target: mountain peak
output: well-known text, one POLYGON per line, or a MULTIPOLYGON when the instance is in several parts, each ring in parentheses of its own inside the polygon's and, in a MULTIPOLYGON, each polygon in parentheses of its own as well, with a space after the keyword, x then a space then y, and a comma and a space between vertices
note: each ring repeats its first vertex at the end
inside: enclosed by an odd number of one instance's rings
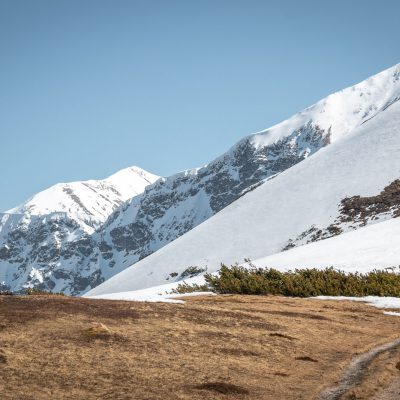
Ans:
MULTIPOLYGON (((107 182, 114 185, 123 186, 130 181, 132 186, 132 179, 147 181, 149 185, 154 182, 160 178, 160 177, 145 170, 139 167, 135 166, 131 166, 120 170, 103 180, 103 182, 107 182)), ((142 191, 140 189, 140 194, 142 191)))
POLYGON ((67 183, 58 183, 36 194, 20 205, 6 212, 6 214, 15 214, 44 215, 56 212, 64 212, 74 219, 83 221, 87 223, 91 226, 95 226, 104 221, 112 212, 117 207, 125 201, 143 192, 146 186, 156 181, 159 177, 144 170, 138 167, 129 167, 119 171, 105 179, 97 180, 78 181, 67 183))
POLYGON ((265 130, 255 133, 249 137, 254 146, 258 147, 272 144, 309 123, 322 129, 326 131, 330 130, 330 140, 335 141, 345 136, 362 124, 373 118, 392 104, 400 99, 400 63, 399 63, 366 79, 361 82, 332 94, 294 115, 288 119, 265 130))

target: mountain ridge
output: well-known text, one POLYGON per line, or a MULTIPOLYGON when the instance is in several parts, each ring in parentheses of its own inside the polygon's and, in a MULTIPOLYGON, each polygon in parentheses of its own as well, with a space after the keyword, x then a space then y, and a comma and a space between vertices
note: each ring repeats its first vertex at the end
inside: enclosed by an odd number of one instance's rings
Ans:
POLYGON ((105 179, 78 181, 63 183, 58 183, 32 196, 18 206, 6 211, 0 214, 20 214, 40 216, 60 212, 64 212, 74 219, 83 221, 88 225, 94 228, 98 226, 110 215, 114 208, 120 205, 125 201, 143 192, 145 187, 160 178, 136 166, 132 166, 118 171, 105 179))
MULTIPOLYGON (((333 94, 302 111, 285 121, 261 132, 246 136, 222 155, 203 167, 189 170, 161 179, 153 185, 148 187, 142 197, 136 198, 132 201, 132 210, 127 206, 125 213, 110 218, 113 226, 104 226, 103 237, 109 245, 116 245, 117 251, 128 254, 122 262, 133 263, 150 254, 180 236, 218 212, 237 199, 250 188, 258 185, 308 157, 338 138, 345 137, 345 133, 332 129, 331 119, 322 121, 326 116, 339 114, 339 119, 343 118, 343 108, 337 106, 341 99, 347 104, 349 99, 362 99, 352 109, 344 107, 346 115, 350 115, 347 129, 359 126, 371 120, 391 103, 400 99, 400 63, 390 68, 356 85, 333 94), (191 204, 184 207, 184 202, 194 201, 195 196, 197 201, 196 208, 201 211, 194 214, 191 204), (185 208, 179 215, 173 210, 172 217, 167 214, 171 212, 170 199, 173 207, 180 206, 185 208), (141 232, 141 238, 135 241, 131 239, 135 232, 141 232), (315 116, 316 122, 309 118, 311 114, 315 116), (175 220, 179 216, 179 223, 175 220)), ((116 259, 121 260, 117 253, 116 259)))
MULTIPOLYGON (((150 256, 134 264, 87 293, 88 296, 136 290, 182 280, 189 266, 196 266, 199 272, 216 272, 221 262, 231 264, 249 258, 257 260, 282 252, 291 238, 300 236, 315 225, 317 231, 334 225, 331 236, 358 229, 367 225, 380 223, 398 216, 400 188, 396 183, 400 176, 400 134, 400 103, 395 103, 367 124, 362 125, 349 135, 333 144, 322 149, 313 156, 286 170, 228 206, 214 216, 150 256), (375 212, 366 214, 361 220, 356 213, 352 219, 341 219, 343 201, 347 199, 359 199, 361 203, 369 199, 368 209, 373 210, 374 201, 381 202, 381 195, 388 192, 388 196, 396 196, 392 208, 375 207, 375 212)), ((364 211, 356 203, 356 210, 364 211)))

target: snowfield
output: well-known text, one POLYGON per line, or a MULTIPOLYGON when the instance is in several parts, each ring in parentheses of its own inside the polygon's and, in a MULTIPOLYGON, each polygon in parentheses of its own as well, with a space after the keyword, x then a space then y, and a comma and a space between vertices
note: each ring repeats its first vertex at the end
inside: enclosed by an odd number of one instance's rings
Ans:
POLYGON ((355 85, 332 94, 288 119, 272 127, 253 136, 252 141, 258 146, 265 146, 273 143, 311 121, 322 129, 331 132, 331 141, 337 141, 346 136, 359 126, 367 122, 392 104, 400 99, 400 63, 371 77, 355 85))
MULTIPOLYGON (((346 301, 352 301, 363 302, 367 303, 372 306, 383 309, 400 309, 400 298, 390 297, 367 296, 363 297, 359 297, 331 296, 319 296, 315 299, 329 300, 346 301)), ((385 314, 390 315, 400 315, 399 313, 393 313, 389 311, 386 311, 385 314)))
POLYGON ((357 272, 365 273, 375 269, 381 269, 389 267, 400 267, 400 219, 396 218, 375 224, 328 239, 304 245, 293 249, 252 261, 252 263, 258 267, 268 267, 275 268, 279 270, 287 270, 297 268, 316 268, 321 269, 329 267, 333 267, 348 272, 357 272))

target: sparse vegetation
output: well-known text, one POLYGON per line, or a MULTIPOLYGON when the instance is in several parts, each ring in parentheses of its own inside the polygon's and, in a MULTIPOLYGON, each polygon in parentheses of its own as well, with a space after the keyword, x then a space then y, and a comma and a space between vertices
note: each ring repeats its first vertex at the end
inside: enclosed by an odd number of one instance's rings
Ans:
POLYGON ((234 395, 243 394, 241 395, 249 394, 249 390, 240 386, 225 382, 207 382, 196 386, 196 389, 205 390, 211 391, 227 395, 234 395))
POLYGON ((35 296, 55 295, 60 296, 65 296, 65 294, 61 292, 53 292, 39 289, 35 288, 27 288, 25 292, 26 295, 35 296))
POLYGON ((191 266, 182 272, 180 276, 182 279, 189 278, 199 275, 207 270, 207 268, 203 268, 195 266, 191 266))
POLYGON ((321 270, 315 269, 298 269, 287 272, 281 272, 272 268, 257 268, 253 266, 246 268, 238 265, 230 266, 222 265, 218 275, 205 274, 206 285, 193 285, 183 284, 178 286, 175 293, 185 293, 209 290, 220 294, 273 295, 279 295, 301 297, 310 297, 323 295, 332 296, 387 296, 400 297, 400 274, 390 270, 375 270, 367 274, 353 273, 347 273, 330 268, 321 270))
POLYGON ((378 194, 374 196, 364 197, 359 195, 343 198, 338 206, 339 215, 333 223, 324 228, 313 225, 299 235, 294 239, 289 239, 287 243, 282 249, 282 251, 289 250, 299 245, 327 239, 341 234, 346 230, 352 230, 365 225, 374 220, 378 220, 383 216, 395 218, 400 216, 400 179, 395 179, 378 194))
POLYGON ((343 231, 344 230, 336 225, 332 224, 327 227, 328 234, 329 232, 330 237, 340 235, 343 231))
POLYGON ((400 179, 396 179, 387 186, 377 195, 368 197, 356 196, 346 198, 341 201, 341 210, 340 210, 343 222, 365 221, 380 214, 392 212, 394 217, 400 217, 400 179))
POLYGON ((197 292, 207 292, 211 291, 210 287, 206 284, 202 285, 196 284, 188 284, 184 282, 184 283, 178 285, 178 287, 172 290, 172 293, 177 294, 181 294, 197 292))

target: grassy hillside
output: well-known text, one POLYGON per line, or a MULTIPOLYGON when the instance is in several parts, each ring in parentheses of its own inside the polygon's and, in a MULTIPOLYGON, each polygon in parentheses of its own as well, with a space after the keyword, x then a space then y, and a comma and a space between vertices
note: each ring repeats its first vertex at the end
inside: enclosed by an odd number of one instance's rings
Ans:
POLYGON ((0 391, 2 400, 92 399, 183 400, 261 399, 288 400, 312 399, 325 387, 337 380, 343 366, 348 364, 353 355, 396 338, 400 329, 400 318, 384 315, 381 311, 363 304, 286 298, 275 296, 217 296, 187 299, 185 304, 172 304, 93 300, 63 296, 0 296, 0 391))

